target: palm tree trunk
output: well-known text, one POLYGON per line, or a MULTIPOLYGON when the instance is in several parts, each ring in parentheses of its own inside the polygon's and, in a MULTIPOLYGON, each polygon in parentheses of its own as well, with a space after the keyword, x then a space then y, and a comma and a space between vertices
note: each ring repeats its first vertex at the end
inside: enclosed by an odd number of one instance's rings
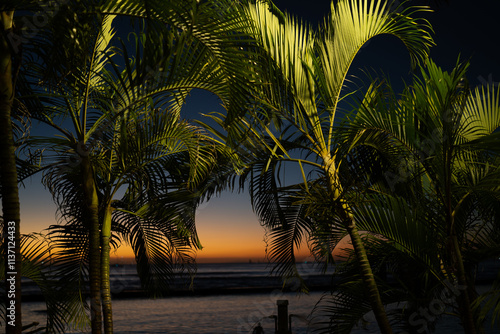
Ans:
MULTIPOLYGON (((340 212, 341 218, 344 223, 351 240, 356 257, 359 265, 360 273, 368 291, 368 298, 381 333, 388 334, 392 334, 393 332, 391 327, 383 304, 380 295, 368 258, 367 253, 358 231, 354 217, 349 213, 350 209, 348 204, 344 203, 340 212)), ((342 191, 334 163, 328 155, 323 157, 325 165, 325 170, 328 176, 330 192, 334 201, 338 200, 342 191)))
POLYGON ((471 288, 466 278, 465 270, 463 262, 463 258, 461 253, 460 248, 456 234, 451 236, 451 242, 450 249, 452 256, 452 260, 456 265, 452 266, 456 273, 459 286, 466 287, 466 288, 462 293, 457 296, 457 298, 459 309, 459 313, 464 329, 464 334, 476 334, 477 332, 476 325, 473 314, 471 306, 471 288))
MULTIPOLYGON (((445 158, 445 189, 446 220, 448 237, 451 242, 448 245, 448 253, 450 254, 450 258, 452 271, 456 274, 459 285, 467 288, 462 293, 457 296, 459 315, 461 319, 465 334, 476 334, 477 332, 471 305, 470 292, 471 288, 467 281, 462 255, 456 232, 452 202, 452 180, 452 167, 453 147, 447 147, 445 158)), ((449 134, 447 138, 452 138, 449 134)))
POLYGON ((89 271, 91 306, 91 326, 93 334, 102 334, 101 296, 100 285, 101 274, 100 276, 100 236, 99 225, 98 202, 97 192, 95 186, 94 177, 89 157, 87 156, 81 156, 81 165, 84 191, 86 203, 86 208, 88 212, 88 219, 90 232, 89 241, 89 271))
POLYGON ((12 28, 13 16, 13 12, 1 12, 2 33, 0 37, 0 159, 0 175, 4 230, 5 280, 6 297, 6 334, 20 334, 22 330, 21 303, 21 265, 20 242, 20 205, 17 181, 17 172, 15 158, 15 147, 13 137, 11 115, 14 96, 14 91, 12 73, 12 55, 6 37, 6 31, 12 28))
POLYGON ((366 251, 358 231, 353 216, 346 222, 346 227, 350 237, 358 262, 362 277, 368 292, 368 297, 381 333, 388 334, 393 332, 386 314, 374 276, 368 259, 366 251))
POLYGON ((107 334, 113 334, 112 304, 110 286, 110 248, 111 226, 111 206, 108 205, 105 212, 102 229, 102 241, 101 264, 101 287, 103 304, 104 328, 104 332, 107 334))

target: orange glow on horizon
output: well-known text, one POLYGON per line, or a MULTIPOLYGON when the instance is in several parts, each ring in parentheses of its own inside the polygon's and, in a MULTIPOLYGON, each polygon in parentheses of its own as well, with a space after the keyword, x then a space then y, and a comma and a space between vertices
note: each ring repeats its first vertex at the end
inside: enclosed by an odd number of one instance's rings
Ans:
MULTIPOLYGON (((197 230, 203 248, 194 254, 198 263, 245 262, 267 262, 266 253, 265 231, 252 210, 249 201, 244 198, 245 195, 237 194, 227 194, 219 198, 214 198, 199 208, 196 217, 197 230)), ((46 234, 46 229, 51 225, 56 224, 56 208, 50 196, 40 194, 36 201, 30 201, 22 200, 21 233, 39 233, 46 234)), ((111 262, 119 262, 133 263, 135 256, 130 246, 123 243, 118 249, 111 253, 111 262)), ((301 261, 311 256, 305 241, 302 245, 296 252, 297 261, 301 261)), ((23 189, 24 197, 31 190, 23 189)), ((337 249, 345 248, 340 244, 337 249)))
MULTIPOLYGON (((229 247, 209 248, 205 246, 204 249, 197 251, 196 255, 196 263, 240 263, 253 262, 268 263, 265 252, 265 247, 241 247, 238 249, 232 249, 229 247)), ((127 245, 121 245, 118 249, 111 254, 111 263, 120 262, 133 263, 135 257, 132 248, 127 245)), ((341 261, 344 257, 344 249, 352 249, 349 238, 347 236, 338 244, 334 252, 334 258, 341 261)), ((310 260, 311 254, 305 242, 300 249, 295 252, 297 262, 303 261, 306 259, 310 260)), ((218 244, 217 240, 205 240, 204 245, 209 245, 218 244)))

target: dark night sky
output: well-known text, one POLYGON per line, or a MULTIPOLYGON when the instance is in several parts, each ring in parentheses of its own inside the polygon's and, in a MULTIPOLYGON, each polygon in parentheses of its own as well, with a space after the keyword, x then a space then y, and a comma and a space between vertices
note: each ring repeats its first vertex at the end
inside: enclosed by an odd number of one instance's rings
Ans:
MULTIPOLYGON (((435 32, 433 36, 437 45, 431 49, 431 57, 439 65, 448 71, 453 68, 459 55, 465 60, 470 58, 471 62, 468 78, 472 86, 479 84, 490 77, 494 81, 500 81, 500 26, 499 21, 500 1, 494 0, 478 0, 474 1, 460 0, 449 0, 448 2, 441 0, 439 6, 432 5, 434 12, 421 14, 431 23, 435 32)), ((410 70, 407 54, 403 45, 393 37, 384 36, 373 39, 366 47, 362 49, 352 68, 363 67, 381 69, 385 72, 396 77, 406 75, 410 70)), ((281 9, 304 18, 313 24, 322 23, 324 16, 330 12, 330 0, 312 0, 306 1, 274 0, 275 4, 281 9)), ((416 5, 428 3, 425 1, 409 1, 416 5)))

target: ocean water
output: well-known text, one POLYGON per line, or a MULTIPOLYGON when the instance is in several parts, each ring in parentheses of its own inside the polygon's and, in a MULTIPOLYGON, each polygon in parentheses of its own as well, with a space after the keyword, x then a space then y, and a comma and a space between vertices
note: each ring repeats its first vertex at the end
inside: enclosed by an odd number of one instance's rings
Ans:
MULTIPOLYGON (((193 295, 167 297, 155 300, 140 298, 125 299, 116 297, 113 301, 114 334, 154 334, 158 333, 175 334, 249 334, 259 322, 267 334, 273 334, 275 328, 273 316, 277 314, 277 300, 288 300, 288 312, 291 316, 292 334, 314 333, 307 320, 311 312, 324 293, 315 290, 306 295, 293 292, 282 293, 277 289, 269 289, 265 292, 257 293, 242 293, 238 290, 235 294, 193 295)), ((278 281, 268 279, 269 269, 265 264, 200 264, 197 274, 204 289, 216 288, 218 292, 225 288, 238 288, 244 278, 243 284, 257 287, 270 286, 278 281), (240 282, 233 284, 228 282, 240 282)), ((112 268, 112 280, 116 292, 136 287, 138 283, 133 268, 126 266, 112 268)), ((23 307, 23 323, 37 321, 43 324, 45 320, 44 306, 43 302, 24 302, 23 307)), ((434 333, 459 333, 464 332, 456 321, 451 318, 441 322, 434 333)), ((353 334, 370 333, 379 333, 373 318, 368 315, 367 319, 371 324, 364 328, 354 329, 353 334)), ((305 267, 301 269, 304 276, 314 277, 319 274, 317 268, 305 267)), ((498 333, 498 330, 488 329, 486 333, 498 333)), ((69 330, 67 333, 82 333, 81 331, 69 330)))
MULTIPOLYGON (((202 295, 189 295, 168 297, 159 299, 129 298, 113 298, 114 334, 176 333, 221 334, 227 333, 236 334, 252 333, 254 327, 260 322, 266 333, 274 333, 275 325, 273 315, 277 315, 277 300, 289 300, 288 312, 291 316, 293 333, 307 333, 307 317, 321 297, 322 292, 312 292, 306 295, 293 292, 282 293, 278 288, 284 283, 277 277, 270 277, 270 265, 259 263, 245 264, 199 264, 194 283, 194 293, 201 291, 202 295), (232 291, 228 294, 215 294, 222 291, 232 291), (245 289, 253 289, 253 293, 246 293, 245 289)), ((139 289, 140 283, 133 266, 111 266, 111 285, 112 293, 118 294, 139 289)), ((28 323, 36 321, 42 324, 45 322, 44 302, 24 302, 23 307, 23 322, 28 323)), ((320 268, 305 262, 299 266, 299 272, 305 278, 328 283, 331 272, 323 276, 320 268)), ((68 333, 79 333, 81 332, 69 329, 68 333)), ((185 289, 186 285, 180 284, 180 289, 185 289)), ((22 290, 28 292, 35 287, 22 290)), ((294 282, 290 282, 293 289, 294 282)))
MULTIPOLYGON (((292 334, 298 334, 315 333, 307 326, 306 318, 322 295, 322 292, 313 292, 308 295, 298 296, 294 293, 278 294, 263 294, 187 297, 176 297, 152 300, 144 299, 119 299, 113 301, 114 334, 250 334, 255 325, 260 322, 266 334, 274 334, 274 320, 268 316, 276 314, 276 298, 289 300, 289 314, 292 314, 292 334)), ((27 322, 35 321, 44 322, 44 314, 40 311, 45 308, 42 302, 31 302, 23 304, 23 319, 27 322)), ((441 321, 434 333, 447 334, 463 333, 462 327, 455 321, 441 321)), ((353 334, 369 333, 374 334, 379 332, 373 320, 366 329, 359 328, 354 330, 353 334)), ((486 329, 487 334, 499 333, 498 329, 486 329)), ((66 333, 83 333, 75 330, 66 333)))
MULTIPOLYGON (((289 301, 289 314, 295 314, 292 318, 292 325, 293 333, 307 333, 307 324, 304 320, 322 295, 318 292, 314 292, 309 295, 298 296, 294 293, 279 294, 273 293, 214 296, 184 297, 175 297, 152 300, 144 299, 118 299, 113 301, 114 334, 154 334, 158 333, 179 334, 191 333, 206 334, 243 334, 252 333, 252 329, 260 322, 266 333, 274 333, 274 320, 268 317, 277 314, 276 299, 285 299, 289 301)), ((43 324, 44 314, 40 311, 44 309, 44 304, 40 302, 31 302, 23 304, 23 318, 25 322, 39 321, 43 324)), ((68 331, 68 333, 81 333, 78 331, 68 331)))

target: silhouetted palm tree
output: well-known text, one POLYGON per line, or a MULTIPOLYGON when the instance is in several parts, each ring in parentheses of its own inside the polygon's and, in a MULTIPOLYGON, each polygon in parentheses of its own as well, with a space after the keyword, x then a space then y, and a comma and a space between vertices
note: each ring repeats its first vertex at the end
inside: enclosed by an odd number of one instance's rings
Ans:
POLYGON ((13 278, 14 282, 15 293, 10 293, 11 281, 5 281, 5 289, 7 296, 5 306, 14 307, 15 318, 6 326, 6 333, 21 333, 21 266, 20 245, 21 241, 20 232, 20 209, 17 180, 18 179, 16 167, 15 149, 11 116, 14 100, 15 92, 13 79, 15 74, 14 61, 19 59, 18 54, 11 46, 7 36, 13 31, 14 9, 2 6, 0 12, 1 35, 0 40, 0 140, 2 144, 0 148, 0 177, 3 218, 3 235, 6 239, 2 242, 5 259, 5 270, 4 277, 13 278), (10 252, 14 259, 8 257, 10 252))
MULTIPOLYGON (((242 48, 246 42, 246 37, 238 33, 245 25, 235 6, 229 1, 200 2, 196 1, 179 2, 171 1, 144 4, 136 1, 107 1, 102 3, 73 3, 62 6, 55 16, 48 32, 37 45, 36 59, 25 75, 31 82, 32 96, 23 100, 26 105, 35 106, 30 110, 32 117, 56 129, 63 137, 47 141, 34 139, 29 142, 48 153, 55 153, 52 160, 46 156, 44 169, 51 175, 55 169, 79 178, 81 192, 76 195, 83 205, 77 218, 83 220, 89 230, 88 257, 90 271, 92 331, 96 333, 101 332, 101 279, 100 268, 102 263, 100 247, 100 195, 103 188, 97 182, 98 162, 92 159, 93 150, 100 146, 99 135, 127 113, 140 108, 166 108, 174 114, 178 113, 188 92, 194 88, 209 90, 218 95, 230 110, 239 110, 245 99, 241 93, 248 85, 246 77, 241 74, 248 64, 245 58, 246 51, 242 48), (127 66, 123 72, 111 60, 115 58, 117 49, 110 44, 114 34, 112 26, 115 15, 146 19, 145 32, 138 37, 145 43, 137 43, 134 63, 129 62, 125 47, 121 47, 127 66), (117 80, 114 86, 111 78, 117 80)), ((112 330, 111 321, 108 316, 105 329, 108 333, 112 330)), ((109 238, 109 224, 104 226, 105 238, 109 238)))

